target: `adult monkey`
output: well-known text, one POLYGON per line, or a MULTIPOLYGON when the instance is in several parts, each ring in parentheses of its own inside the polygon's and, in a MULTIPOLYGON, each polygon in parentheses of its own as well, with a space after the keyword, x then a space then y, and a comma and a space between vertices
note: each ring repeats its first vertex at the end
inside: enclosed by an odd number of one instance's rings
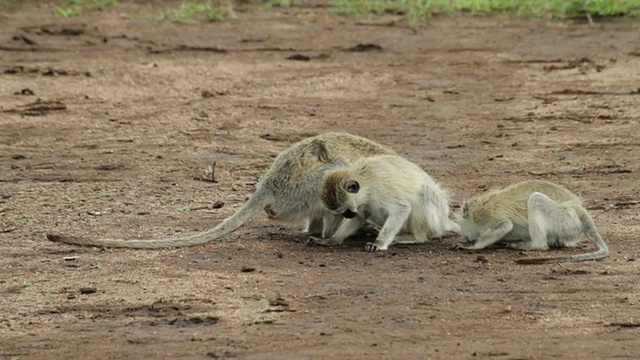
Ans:
POLYGON ((320 195, 325 173, 331 170, 347 166, 358 158, 383 154, 397 154, 393 149, 362 137, 346 133, 335 133, 331 132, 302 140, 279 154, 267 172, 257 183, 255 192, 248 202, 234 214, 212 229, 191 236, 167 239, 135 240, 111 239, 94 239, 49 233, 46 237, 52 241, 79 245, 103 247, 149 249, 192 246, 206 243, 229 234, 244 224, 259 211, 264 210, 270 219, 283 222, 298 223, 307 221, 307 233, 329 237, 335 232, 343 217, 327 211, 321 202, 320 195))

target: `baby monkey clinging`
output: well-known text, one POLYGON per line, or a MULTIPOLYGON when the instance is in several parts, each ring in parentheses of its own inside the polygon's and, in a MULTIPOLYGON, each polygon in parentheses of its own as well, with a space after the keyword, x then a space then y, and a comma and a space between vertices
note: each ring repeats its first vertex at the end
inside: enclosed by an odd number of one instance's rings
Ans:
POLYGON ((321 193, 322 202, 328 210, 335 214, 341 214, 345 219, 332 237, 325 239, 312 239, 315 243, 328 246, 341 244, 344 240, 359 230, 366 221, 381 229, 375 242, 366 244, 365 250, 370 251, 387 250, 392 243, 418 243, 425 242, 432 238, 441 236, 448 231, 459 232, 459 226, 449 218, 448 192, 444 190, 425 172, 421 168, 400 156, 392 155, 379 155, 357 160, 348 167, 331 171, 326 174, 321 193), (400 233, 407 234, 396 237, 400 233))
POLYGON ((562 186, 548 182, 534 180, 517 183, 502 189, 490 191, 471 198, 464 202, 460 211, 456 216, 456 220, 461 227, 462 233, 469 242, 457 245, 458 248, 474 250, 485 248, 495 243, 504 243, 509 247, 522 250, 548 250, 552 247, 573 247, 578 244, 583 233, 599 249, 595 252, 550 258, 523 258, 514 260, 522 264, 536 264, 572 261, 594 260, 605 257, 609 254, 608 248, 598 232, 591 217, 581 203, 578 197, 562 186))

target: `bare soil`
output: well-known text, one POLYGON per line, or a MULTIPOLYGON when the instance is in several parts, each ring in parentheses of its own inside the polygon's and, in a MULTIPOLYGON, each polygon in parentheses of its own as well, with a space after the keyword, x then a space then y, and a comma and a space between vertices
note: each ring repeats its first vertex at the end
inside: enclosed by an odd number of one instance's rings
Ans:
MULTIPOLYGON (((174 24, 145 16, 179 3, 166 1, 121 2, 117 6, 71 18, 56 17, 52 3, 28 1, 3 4, 0 24, 0 359, 170 358, 315 359, 325 358, 380 359, 430 358, 455 359, 640 358, 640 20, 596 18, 594 27, 581 19, 561 21, 518 19, 501 15, 481 17, 466 15, 437 17, 416 28, 394 16, 360 19, 335 15, 322 3, 309 2, 295 8, 266 10, 247 5, 236 7, 236 19, 217 23, 174 24), (463 238, 451 237, 423 245, 395 246, 383 253, 364 253, 364 237, 333 248, 309 247, 300 226, 272 223, 262 214, 222 241, 191 248, 150 251, 78 247, 49 242, 44 235, 48 231, 93 237, 154 238, 194 233, 214 226, 244 203, 276 154, 300 139, 331 130, 351 131, 393 147, 454 191, 454 208, 465 196, 525 179, 546 179, 563 184, 582 195, 612 253, 602 261, 543 266, 519 266, 512 261, 523 253, 498 247, 475 253, 449 249, 463 238), (206 181, 204 169, 215 162, 217 183, 206 181)), ((590 251, 586 242, 576 250, 554 250, 552 254, 590 251)))

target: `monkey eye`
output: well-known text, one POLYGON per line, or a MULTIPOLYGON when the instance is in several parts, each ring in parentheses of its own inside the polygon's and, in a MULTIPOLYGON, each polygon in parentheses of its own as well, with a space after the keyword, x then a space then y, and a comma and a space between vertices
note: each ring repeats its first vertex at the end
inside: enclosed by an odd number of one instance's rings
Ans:
POLYGON ((358 182, 354 180, 348 180, 344 185, 344 189, 349 193, 358 193, 360 187, 358 182))

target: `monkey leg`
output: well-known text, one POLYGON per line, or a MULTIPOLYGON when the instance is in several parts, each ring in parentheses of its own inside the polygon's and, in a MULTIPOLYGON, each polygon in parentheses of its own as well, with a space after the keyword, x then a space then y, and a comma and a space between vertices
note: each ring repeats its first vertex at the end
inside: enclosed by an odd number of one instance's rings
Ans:
POLYGON ((478 237, 475 241, 471 242, 456 244, 453 248, 458 249, 476 250, 483 249, 494 244, 494 243, 498 242, 513 229, 513 223, 508 219, 493 224, 486 230, 482 233, 478 237))
POLYGON ((401 205, 396 208, 389 208, 389 214, 375 242, 368 242, 365 246, 365 251, 372 252, 383 250, 387 250, 388 248, 393 242, 397 235, 401 230, 411 214, 411 205, 401 205))
POLYGON ((412 234, 399 234, 398 236, 397 234, 392 243, 393 244, 413 244, 426 242, 424 241, 419 240, 412 234))
POLYGON ((359 215, 355 217, 350 219, 343 219, 335 234, 331 236, 331 239, 334 239, 340 244, 347 238, 351 236, 357 232, 364 224, 366 220, 362 215, 358 214, 359 215))
POLYGON ((533 192, 530 196, 527 203, 529 232, 532 241, 514 243, 512 247, 522 250, 548 250, 550 245, 558 245, 562 246, 566 243, 571 244, 577 243, 580 240, 581 230, 579 219, 568 209, 559 205, 547 196, 538 192, 533 192))

